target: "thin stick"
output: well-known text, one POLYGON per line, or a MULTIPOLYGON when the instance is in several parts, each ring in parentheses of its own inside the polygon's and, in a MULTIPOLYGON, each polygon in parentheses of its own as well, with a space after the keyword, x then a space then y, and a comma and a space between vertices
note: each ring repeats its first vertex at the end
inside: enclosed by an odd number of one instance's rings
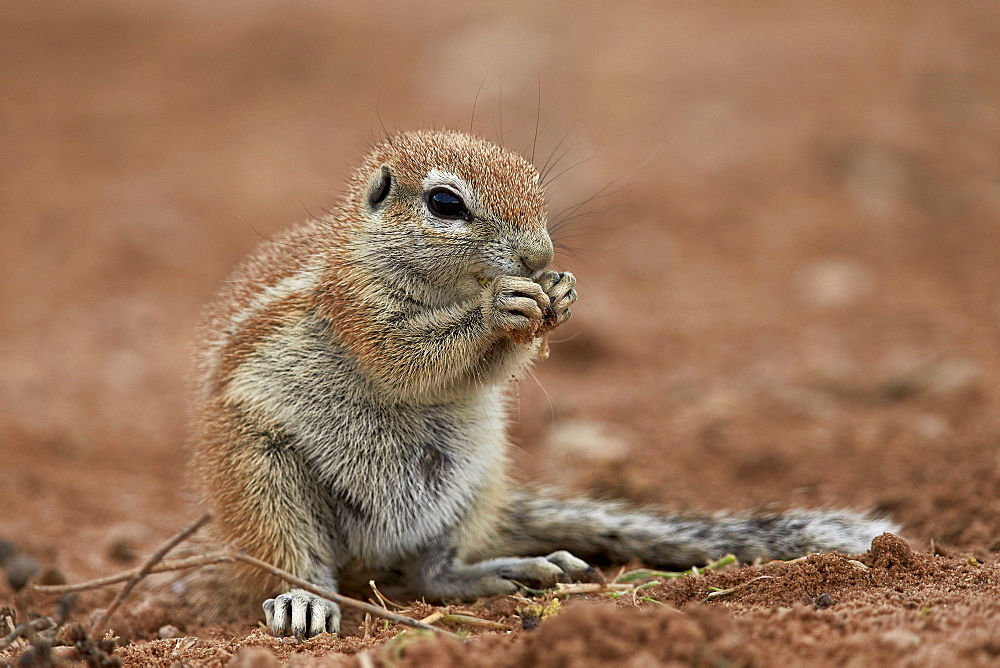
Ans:
MULTIPOLYGON (((51 585, 32 585, 37 592, 48 594, 58 594, 96 589, 126 581, 137 575, 141 568, 137 568, 106 577, 75 584, 51 585)), ((234 559, 229 551, 221 551, 188 558, 162 561, 154 566, 147 574, 153 574, 199 567, 220 563, 230 562, 234 559)))
POLYGON ((28 636, 39 631, 44 631, 57 625, 51 618, 43 617, 25 622, 18 625, 6 636, 0 640, 0 649, 5 648, 23 635, 28 636))
POLYGON ((453 612, 448 608, 434 612, 420 621, 424 623, 431 624, 441 621, 450 624, 477 626, 509 631, 514 629, 512 626, 498 622, 483 619, 464 612, 453 612))
POLYGON ((443 615, 440 620, 441 622, 462 625, 476 626, 493 629, 510 631, 514 628, 507 624, 479 618, 474 616, 462 614, 449 613, 443 615))
POLYGON ((636 588, 636 585, 625 583, 556 583, 556 594, 578 594, 593 593, 616 592, 627 592, 636 588))
POLYGON ((440 611, 436 611, 419 621, 428 624, 432 624, 442 619, 445 615, 445 613, 440 611))
POLYGON ((387 609, 388 607, 382 597, 375 584, 374 580, 369 580, 369 584, 375 595, 379 603, 382 607, 387 609))
POLYGON ((233 559, 243 562, 276 576, 297 587, 320 597, 334 602, 343 607, 352 607, 405 626, 426 630, 458 639, 462 639, 458 635, 421 622, 413 618, 397 614, 366 602, 344 596, 334 591, 317 586, 286 571, 241 552, 232 554, 233 559))
POLYGON ((377 587, 374 578, 368 583, 378 599, 379 603, 385 608, 389 608, 386 603, 393 605, 396 609, 405 609, 406 606, 398 604, 391 600, 383 594, 380 591, 377 587))
POLYGON ((127 580, 129 582, 92 630, 91 635, 96 635, 96 631, 101 630, 137 582, 150 573, 189 568, 226 562, 240 561, 276 576, 297 587, 334 602, 344 607, 351 607, 406 626, 432 631, 443 635, 461 639, 458 635, 374 605, 345 596, 333 591, 319 587, 273 565, 250 556, 241 551, 237 552, 231 549, 195 557, 158 563, 167 552, 199 528, 208 519, 207 515, 172 539, 159 550, 140 568, 115 575, 74 585, 36 586, 37 591, 48 593, 61 593, 99 588, 127 580))
POLYGON ((703 600, 703 603, 715 598, 723 597, 750 587, 757 581, 765 579, 774 579, 774 576, 766 575, 762 575, 731 588, 713 591, 706 596, 703 600))
POLYGON ((181 542, 189 537, 210 520, 211 516, 204 513, 198 520, 178 533, 163 545, 143 563, 136 574, 128 581, 114 601, 94 624, 90 631, 91 637, 99 637, 112 616, 133 589, 153 568, 171 550, 181 542))

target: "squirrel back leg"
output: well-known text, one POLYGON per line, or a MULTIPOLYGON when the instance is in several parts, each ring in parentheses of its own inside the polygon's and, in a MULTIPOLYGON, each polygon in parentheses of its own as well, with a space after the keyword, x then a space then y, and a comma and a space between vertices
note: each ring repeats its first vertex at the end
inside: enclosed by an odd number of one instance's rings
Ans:
POLYGON ((406 569, 409 583, 414 593, 433 599, 471 599, 499 594, 514 594, 521 584, 539 588, 551 587, 558 581, 585 581, 600 580, 601 576, 589 564, 564 550, 552 551, 545 556, 531 557, 511 551, 500 554, 486 554, 481 548, 483 544, 496 538, 509 502, 509 489, 504 471, 500 467, 480 490, 475 509, 458 525, 419 550, 406 569))
POLYGON ((873 538, 885 532, 898 532, 898 526, 886 519, 844 510, 795 510, 777 514, 733 513, 699 516, 669 515, 655 508, 640 508, 616 501, 603 501, 583 498, 567 500, 554 495, 521 491, 515 492, 500 521, 500 528, 491 544, 476 554, 481 558, 513 554, 523 555, 544 554, 556 549, 565 549, 583 557, 601 556, 616 562, 635 560, 658 566, 697 566, 731 553, 744 563, 759 559, 793 559, 816 551, 836 551, 851 554, 867 551, 873 538))
MULTIPOLYGON (((215 417, 202 423, 201 442, 212 447, 202 447, 195 462, 196 472, 204 480, 200 488, 209 494, 201 501, 213 516, 211 527, 215 538, 225 543, 235 543, 249 553, 322 587, 337 590, 337 568, 342 567, 346 550, 336 550, 337 542, 331 532, 335 524, 331 503, 316 503, 328 496, 294 447, 294 438, 277 426, 261 427, 265 423, 257 415, 252 421, 239 409, 228 407, 214 413, 215 417)), ((290 589, 279 579, 248 567, 232 565, 226 574, 230 589, 245 600, 263 604, 268 628, 275 635, 309 636, 324 632, 339 633, 340 611, 336 604, 299 589, 290 589)))

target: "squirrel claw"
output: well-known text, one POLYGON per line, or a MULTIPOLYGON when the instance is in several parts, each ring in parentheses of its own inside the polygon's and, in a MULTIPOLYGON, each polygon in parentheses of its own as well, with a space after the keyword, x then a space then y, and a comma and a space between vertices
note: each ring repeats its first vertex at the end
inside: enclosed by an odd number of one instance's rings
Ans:
POLYGON ((272 635, 280 637, 292 635, 299 639, 308 638, 324 633, 339 633, 340 619, 340 609, 335 603, 315 596, 303 590, 296 589, 263 602, 266 626, 272 635))
POLYGON ((549 306, 545 309, 543 329, 552 329, 566 322, 571 316, 570 307, 577 301, 578 295, 574 288, 576 280, 573 274, 565 272, 546 271, 537 276, 535 280, 549 298, 549 306))
POLYGON ((589 582, 596 581, 594 577, 603 579, 597 571, 584 561, 564 550, 560 550, 545 557, 524 558, 507 565, 500 572, 501 577, 519 582, 535 588, 545 589, 553 586, 558 582, 581 581, 589 582))

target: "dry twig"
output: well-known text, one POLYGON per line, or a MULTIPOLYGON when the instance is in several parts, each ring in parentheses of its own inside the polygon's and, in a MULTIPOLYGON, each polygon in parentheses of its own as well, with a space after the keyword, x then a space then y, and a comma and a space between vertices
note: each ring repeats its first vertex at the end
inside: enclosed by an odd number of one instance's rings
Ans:
POLYGON ((431 624, 441 620, 445 615, 445 613, 441 611, 436 611, 428 616, 420 620, 422 623, 431 624))
POLYGON ((421 622, 429 624, 441 622, 459 625, 476 626, 493 629, 510 631, 514 628, 507 624, 490 620, 483 619, 464 612, 455 612, 447 608, 434 612, 421 620, 421 622))
POLYGON ((133 589, 152 569, 171 550, 184 540, 191 536, 202 526, 210 520, 210 514, 203 514, 198 520, 178 533, 163 545, 143 563, 136 573, 130 578, 117 597, 94 624, 90 631, 91 637, 98 637, 119 607, 133 589))
POLYGON ((449 623, 461 625, 476 626, 493 629, 510 631, 514 628, 507 624, 463 614, 448 613, 442 615, 441 621, 445 623, 449 623))
POLYGON ((112 576, 73 585, 46 586, 34 585, 39 592, 50 593, 61 593, 99 588, 127 580, 126 585, 112 604, 91 629, 91 637, 102 631, 111 617, 134 587, 140 580, 151 573, 190 568, 226 562, 239 561, 269 573, 299 588, 343 606, 359 609, 374 616, 387 619, 399 624, 457 638, 458 635, 391 611, 317 586, 273 565, 231 548, 202 556, 160 563, 164 555, 196 531, 210 518, 205 515, 167 542, 139 568, 112 576))
POLYGON ((624 592, 634 590, 636 585, 625 583, 556 583, 556 594, 582 594, 593 593, 624 592))
POLYGON ((707 601, 716 598, 722 597, 747 588, 751 586, 756 582, 763 579, 773 579, 775 576, 766 575, 762 575, 736 586, 730 588, 713 591, 707 595, 703 601, 707 601))
MULTIPOLYGON (((82 591, 100 588, 129 580, 134 577, 140 572, 141 567, 106 577, 75 584, 49 585, 33 585, 34 589, 40 593, 57 594, 82 591)), ((147 574, 155 574, 233 561, 230 551, 220 551, 182 559, 170 560, 164 560, 152 567, 147 574)))
POLYGON ((30 636, 37 632, 52 628, 57 624, 49 617, 42 617, 19 624, 6 636, 0 640, 0 649, 6 648, 21 636, 30 636))
POLYGON ((388 608, 387 603, 398 609, 405 609, 406 606, 398 604, 387 597, 378 589, 374 580, 369 580, 369 584, 376 596, 379 602, 384 608, 388 608))

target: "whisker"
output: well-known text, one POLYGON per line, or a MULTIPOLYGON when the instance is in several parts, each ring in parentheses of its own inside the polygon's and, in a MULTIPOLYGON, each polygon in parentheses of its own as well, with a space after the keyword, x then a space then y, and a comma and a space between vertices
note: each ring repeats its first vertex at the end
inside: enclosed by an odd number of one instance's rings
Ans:
POLYGON ((503 148, 505 144, 503 129, 503 98, 502 75, 498 75, 499 97, 498 111, 499 117, 499 128, 500 144, 503 148))
POLYGON ((563 159, 571 153, 574 148, 580 144, 580 141, 567 147, 556 159, 552 164, 548 166, 542 174, 540 174, 540 178, 544 184, 548 176, 558 165, 563 159))
POLYGON ((538 75, 538 86, 535 129, 532 144, 530 162, 534 164, 535 153, 537 142, 540 121, 541 101, 541 93, 540 72, 538 75))
POLYGON ((488 71, 484 76, 484 77, 476 93, 470 121, 469 132, 470 134, 474 134, 474 121, 479 97, 485 83, 488 77, 488 71))
POLYGON ((540 177, 543 181, 550 162, 565 141, 568 137, 570 133, 579 121, 578 117, 569 127, 552 150, 542 167, 540 177))
POLYGON ((550 179, 544 182, 543 186, 547 187, 550 185, 563 175, 569 171, 589 161, 594 159, 597 156, 591 156, 574 164, 560 172, 550 179))
POLYGON ((548 401, 550 412, 550 420, 554 422, 555 420, 557 406, 552 396, 544 387, 532 369, 528 368, 527 373, 541 390, 547 399, 548 401))

